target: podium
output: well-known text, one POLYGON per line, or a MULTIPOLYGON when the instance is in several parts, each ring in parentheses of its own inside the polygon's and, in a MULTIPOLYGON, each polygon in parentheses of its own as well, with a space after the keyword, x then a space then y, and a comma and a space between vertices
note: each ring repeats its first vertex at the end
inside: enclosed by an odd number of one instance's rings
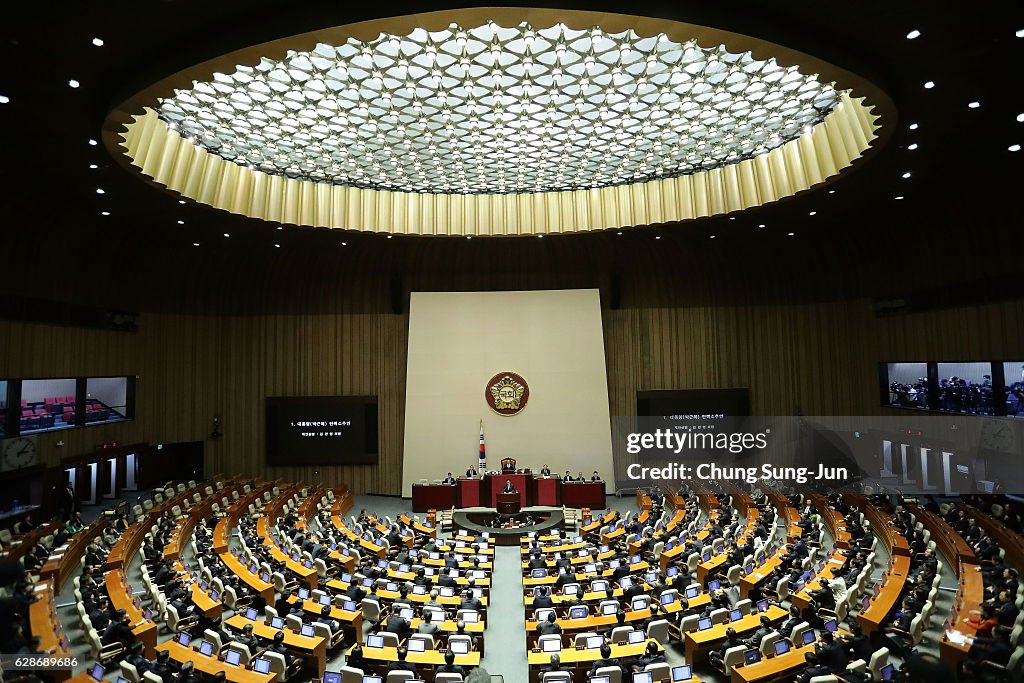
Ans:
POLYGON ((536 505, 547 506, 555 506, 559 505, 559 496, 561 485, 560 481, 557 477, 535 478, 536 494, 536 505))
POLYGON ((485 476, 480 498, 484 499, 480 505, 497 507, 497 502, 506 481, 510 481, 512 485, 517 491, 514 495, 518 497, 521 506, 528 506, 527 495, 528 478, 526 474, 509 473, 507 474, 489 474, 485 476))
POLYGON ((519 492, 505 493, 501 492, 496 494, 496 506, 498 514, 511 515, 519 513, 521 509, 521 501, 519 492))

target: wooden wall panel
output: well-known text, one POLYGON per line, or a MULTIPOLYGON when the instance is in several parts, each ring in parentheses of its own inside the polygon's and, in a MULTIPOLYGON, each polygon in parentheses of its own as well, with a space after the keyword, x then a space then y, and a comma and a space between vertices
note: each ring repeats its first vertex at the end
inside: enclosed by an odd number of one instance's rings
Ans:
MULTIPOLYGON (((84 428, 40 436, 40 452, 49 464, 89 452, 102 442, 206 440, 206 470, 306 480, 350 484, 356 492, 399 493, 401 479, 408 316, 388 311, 386 287, 379 279, 333 287, 310 284, 294 287, 292 309, 242 314, 144 313, 139 332, 127 333, 0 321, 0 377, 64 376, 138 374, 137 419, 129 423, 84 428), (376 466, 267 468, 264 464, 263 400, 267 395, 368 394, 379 396, 380 460, 376 466), (223 438, 210 440, 213 416, 221 416, 223 438)), ((633 414, 637 390, 750 386, 755 414, 878 414, 877 362, 888 360, 961 360, 1022 357, 1024 300, 878 318, 860 298, 811 303, 779 292, 775 303, 765 304, 756 286, 746 298, 709 282, 696 284, 671 277, 653 277, 626 290, 622 308, 603 311, 611 415, 633 414)), ((415 288, 470 287, 479 284, 440 274, 415 280, 415 288)), ((274 285, 268 281, 251 283, 256 298, 274 285)), ((547 275, 545 286, 558 286, 557 278, 547 275)))

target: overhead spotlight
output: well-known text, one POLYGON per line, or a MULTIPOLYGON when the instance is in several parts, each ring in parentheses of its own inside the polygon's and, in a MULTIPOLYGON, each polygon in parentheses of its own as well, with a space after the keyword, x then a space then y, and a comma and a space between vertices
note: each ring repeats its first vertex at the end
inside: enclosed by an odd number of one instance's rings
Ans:
POLYGON ((182 205, 186 204, 186 201, 184 200, 178 200, 178 203, 182 205))
POLYGON ((74 79, 70 79, 68 82, 69 87, 76 89, 80 87, 80 82, 74 79))
POLYGON ((102 211, 101 214, 103 216, 109 216, 111 212, 107 211, 102 211))
POLYGON ((655 237, 656 240, 660 240, 662 236, 658 235, 656 236, 655 237))
POLYGON ((736 217, 732 216, 728 218, 730 219, 728 220, 736 220, 736 217))
POLYGON ((201 243, 195 242, 193 244, 194 247, 199 247, 201 243))
POLYGON ((184 225, 184 220, 177 220, 177 224, 182 225, 184 225))
POLYGON ((906 34, 906 39, 913 40, 921 36, 921 32, 915 28, 906 34))
POLYGON ((930 89, 934 88, 936 84, 935 83, 934 81, 929 80, 924 83, 924 88, 926 89, 930 89))
POLYGON ((713 234, 708 237, 711 239, 715 239, 716 237, 717 236, 713 234))
POLYGON ((1013 144, 1008 147, 1008 151, 1012 152, 1016 152, 1020 151, 1022 145, 1014 143, 1016 144, 1013 144))
POLYGON ((99 165, 95 164, 90 164, 89 167, 91 169, 97 169, 99 165))
POLYGON ((278 243, 276 243, 274 244, 275 248, 279 248, 282 246, 278 243))
POLYGON ((1024 122, 1024 113, 1019 113, 1016 118, 1017 122, 1024 122))
POLYGON ((92 43, 94 46, 101 47, 104 45, 104 41, 100 38, 97 37, 92 39, 92 43))
POLYGON ((279 226, 281 225, 277 226, 277 230, 283 230, 283 226, 279 226))
POLYGON ((810 211, 809 214, 809 216, 815 216, 817 213, 817 211, 810 211))
POLYGON ((105 194, 105 190, 104 190, 101 188, 97 188, 96 191, 97 194, 101 195, 105 194))
POLYGON ((621 236, 623 233, 622 231, 618 231, 617 234, 617 235, 621 236))
POLYGON ((828 191, 828 194, 835 194, 835 190, 833 189, 832 189, 828 191))
POLYGON ((790 236, 795 236, 795 232, 788 232, 787 235, 790 236))
POLYGON ((905 172, 900 176, 904 179, 908 179, 910 178, 912 174, 908 171, 909 172, 905 172))
POLYGON ((1017 38, 1024 38, 1024 29, 1020 29, 1016 30, 1015 34, 1017 38))
POLYGON ((347 246, 347 242, 343 242, 345 241, 341 242, 341 246, 347 246))
POLYGON ((228 233, 223 233, 223 235, 225 238, 229 238, 230 236, 230 234, 228 233))
POLYGON ((911 130, 916 130, 920 127, 919 126, 916 122, 914 123, 909 124, 908 129, 911 130))
POLYGON ((980 107, 981 103, 978 101, 971 101, 971 102, 967 104, 970 109, 976 109, 980 107))
POLYGON ((94 146, 98 145, 98 141, 94 139, 90 139, 89 138, 88 143, 90 146, 94 146))
POLYGON ((471 235, 467 235, 466 238, 467 240, 471 240, 472 238, 472 236, 471 235))
POLYGON ((393 235, 389 235, 391 234, 387 235, 387 239, 392 239, 393 237, 393 235))
POLYGON ((4 95, 0 95, 0 104, 6 104, 10 101, 8 96, 4 95))
POLYGON ((762 228, 766 228, 766 224, 760 224, 759 223, 758 228, 764 229, 762 228))
POLYGON ((916 143, 911 143, 907 148, 909 151, 913 151, 918 149, 918 144, 916 143))
POLYGON ((903 200, 904 198, 904 196, 900 195, 894 197, 895 200, 903 200))

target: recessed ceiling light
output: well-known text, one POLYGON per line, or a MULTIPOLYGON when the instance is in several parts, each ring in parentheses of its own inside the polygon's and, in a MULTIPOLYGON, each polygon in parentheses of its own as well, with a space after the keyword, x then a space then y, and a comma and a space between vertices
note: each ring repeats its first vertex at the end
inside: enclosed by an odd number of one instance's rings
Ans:
POLYGON ((276 243, 274 244, 275 248, 279 248, 282 246, 278 243, 276 243))
POLYGON ((903 200, 904 198, 904 196, 900 195, 894 197, 895 200, 903 200))
POLYGON ((90 146, 94 146, 98 145, 98 141, 94 139, 90 139, 89 138, 88 143, 90 146))
POLYGON ((911 130, 916 130, 920 127, 919 126, 916 122, 914 123, 909 124, 908 129, 911 130))
POLYGON ((230 234, 228 233, 223 233, 223 236, 226 238, 230 237, 230 234))
POLYGON ((283 226, 279 226, 281 225, 277 226, 277 230, 283 230, 283 226))
POLYGON ((912 174, 908 171, 909 172, 904 172, 901 177, 904 179, 908 179, 910 178, 912 174))
POLYGON ((795 236, 795 232, 790 232, 786 234, 789 236, 795 236))
POLYGON ((182 205, 186 204, 186 201, 184 200, 178 200, 178 203, 182 205))
POLYGON ((177 220, 177 224, 182 225, 184 225, 184 220, 177 220))
POLYGON ((907 33, 906 36, 907 39, 912 40, 918 38, 921 34, 920 30, 914 29, 907 33))
POLYGON ((392 239, 393 237, 393 235, 389 235, 391 234, 387 235, 387 239, 392 239))
POLYGON ((717 236, 713 234, 708 237, 711 239, 715 239, 716 237, 717 236))
POLYGON ((815 216, 817 213, 817 211, 810 211, 809 214, 809 216, 815 216))
POLYGON ((103 216, 109 216, 111 212, 107 211, 102 211, 101 214, 103 216))
POLYGON ((468 240, 472 239, 472 236, 471 235, 467 235, 466 238, 468 240))
POLYGON ((4 95, 0 95, 0 104, 6 104, 10 101, 8 96, 4 95))
POLYGON ((544 236, 545 235, 542 234, 538 235, 538 238, 543 238, 544 236))
POLYGON ((658 234, 655 238, 656 240, 660 240, 661 238, 660 234, 659 236, 658 234))
POLYGON ((1015 34, 1017 38, 1024 38, 1024 29, 1020 29, 1016 30, 1015 34))
POLYGON ((1022 145, 1014 143, 1016 144, 1013 144, 1008 147, 1008 151, 1015 152, 1021 151, 1020 150, 1022 145))
POLYGON ((1016 120, 1019 122, 1024 122, 1024 113, 1021 113, 1017 115, 1016 120))
POLYGON ((74 79, 70 79, 68 82, 69 87, 73 88, 74 89, 79 88, 80 85, 79 81, 78 81, 74 79))
POLYGON ((199 247, 201 243, 195 242, 193 244, 194 247, 199 247))
POLYGON ((972 109, 976 109, 980 107, 981 103, 978 101, 970 101, 972 102, 968 103, 968 107, 972 109))
POLYGON ((835 194, 835 190, 833 189, 828 191, 828 194, 835 194))
POLYGON ((617 234, 621 236, 623 233, 622 231, 618 231, 617 234))
POLYGON ((935 83, 934 81, 929 80, 924 83, 924 88, 926 89, 930 89, 934 88, 936 84, 935 83))
POLYGON ((729 217, 729 220, 736 220, 736 217, 731 217, 733 216, 729 217))
POLYGON ((92 39, 92 44, 95 46, 100 47, 104 45, 104 41, 100 38, 97 37, 92 39))
POLYGON ((99 165, 95 164, 90 164, 89 167, 91 169, 97 169, 99 165))
POLYGON ((762 229, 766 227, 766 225, 764 224, 759 224, 758 227, 762 229))
POLYGON ((105 190, 104 190, 101 188, 97 188, 96 191, 97 194, 101 195, 105 194, 105 190))
POLYGON ((918 149, 918 144, 916 143, 911 143, 907 148, 909 151, 913 151, 918 149))
POLYGON ((343 242, 345 241, 341 242, 341 246, 347 246, 347 242, 343 242))

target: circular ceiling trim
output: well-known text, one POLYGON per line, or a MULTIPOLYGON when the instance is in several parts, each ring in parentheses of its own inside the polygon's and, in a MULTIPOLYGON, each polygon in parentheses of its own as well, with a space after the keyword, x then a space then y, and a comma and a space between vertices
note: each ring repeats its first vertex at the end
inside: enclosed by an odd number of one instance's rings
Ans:
POLYGON ((401 234, 446 235, 524 235, 577 232, 683 221, 750 208, 785 198, 832 178, 877 146, 893 126, 880 126, 881 115, 892 112, 892 101, 872 84, 815 58, 738 34, 665 20, 564 10, 480 8, 371 21, 295 36, 231 53, 185 70, 155 84, 122 103, 110 113, 104 127, 104 142, 121 162, 161 186, 218 209, 275 222, 401 234), (256 64, 263 58, 283 57, 291 51, 312 49, 319 44, 341 45, 350 38, 367 42, 383 33, 398 34, 418 27, 429 31, 446 30, 449 25, 485 25, 490 19, 500 26, 527 23, 538 28, 561 23, 578 31, 600 26, 605 35, 633 31, 640 36, 659 36, 683 44, 694 39, 698 45, 722 45, 734 54, 751 53, 751 58, 799 66, 802 74, 814 73, 822 83, 835 82, 838 103, 818 124, 796 137, 754 157, 682 175, 594 187, 541 191, 499 194, 467 194, 465 185, 448 192, 397 191, 293 178, 239 165, 179 135, 158 114, 159 100, 219 74, 232 73, 238 64, 256 64))

